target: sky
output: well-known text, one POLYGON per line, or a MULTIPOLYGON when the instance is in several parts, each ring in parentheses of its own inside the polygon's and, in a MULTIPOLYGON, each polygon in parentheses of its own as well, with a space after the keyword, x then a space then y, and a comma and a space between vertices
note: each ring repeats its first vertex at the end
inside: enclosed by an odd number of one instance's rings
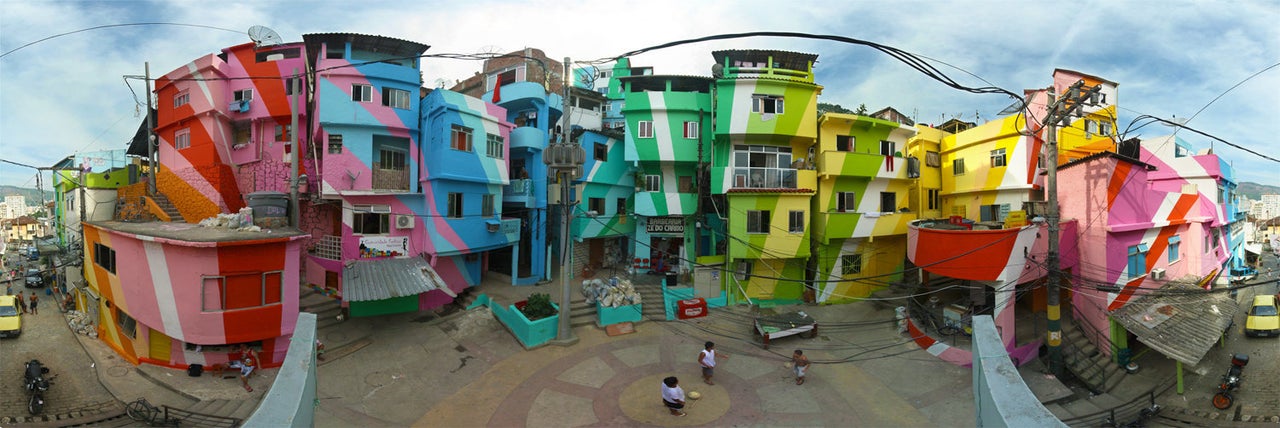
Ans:
MULTIPOLYGON (((1119 83, 1119 130, 1139 115, 1187 119, 1187 126, 1272 157, 1280 158, 1275 129, 1280 118, 1280 4, 1272 1, 898 1, 583 1, 579 0, 369 1, 52 1, 4 0, 0 8, 0 161, 0 184, 36 188, 36 170, 8 162, 45 168, 72 154, 124 148, 142 120, 144 81, 124 76, 142 76, 146 62, 156 77, 223 48, 249 42, 246 31, 257 24, 271 28, 287 42, 300 41, 306 33, 343 32, 381 35, 429 44, 428 54, 508 52, 532 46, 557 59, 594 60, 673 41, 727 33, 778 31, 845 36, 890 46, 937 61, 934 66, 966 86, 996 86, 1016 92, 1049 86, 1054 68, 1074 70, 1119 83), (99 26, 164 22, 89 30, 24 45, 52 36, 99 26)), ((889 105, 923 123, 939 123, 954 117, 983 124, 1013 102, 1005 95, 968 93, 948 88, 884 54, 864 46, 817 40, 753 37, 685 45, 634 56, 633 66, 653 66, 656 74, 710 75, 713 51, 723 49, 780 49, 817 54, 816 79, 824 88, 818 101, 874 111, 889 105)), ((1237 180, 1280 186, 1276 162, 1185 131, 1177 134, 1199 149, 1210 148, 1235 166, 1237 180)), ((425 86, 462 79, 479 71, 482 63, 456 59, 423 59, 425 86)), ((1130 135, 1148 137, 1168 135, 1174 128, 1152 124, 1130 135)))

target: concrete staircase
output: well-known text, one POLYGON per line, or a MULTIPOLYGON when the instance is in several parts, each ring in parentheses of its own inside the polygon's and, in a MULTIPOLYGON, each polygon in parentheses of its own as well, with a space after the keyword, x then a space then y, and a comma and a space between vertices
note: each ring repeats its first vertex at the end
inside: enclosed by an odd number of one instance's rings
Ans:
POLYGON ((242 422, 249 417, 258 406, 259 401, 250 399, 232 400, 215 399, 201 401, 186 409, 180 409, 194 415, 181 414, 182 420, 180 425, 184 427, 190 426, 194 427, 207 426, 235 426, 229 419, 237 419, 242 422))
POLYGON ((341 301, 330 296, 326 296, 316 289, 309 286, 302 286, 300 290, 299 299, 299 308, 300 312, 307 312, 315 314, 317 318, 317 330, 324 330, 339 324, 344 321, 338 321, 337 316, 342 313, 341 301))
POLYGON ((1076 418, 1097 417, 1101 413, 1123 406, 1125 402, 1119 398, 1106 393, 1103 393, 1085 398, 1068 401, 1064 402, 1045 404, 1045 407, 1052 413, 1061 420, 1068 420, 1076 418))
POLYGON ((1074 321, 1064 319, 1061 324, 1064 337, 1062 351, 1066 368, 1091 390, 1096 394, 1110 391, 1124 379, 1123 369, 1117 365, 1112 363, 1109 357, 1100 352, 1096 346, 1090 342, 1074 321))
POLYGON ((644 283, 637 281, 633 281, 633 288, 641 295, 642 313, 643 319, 646 321, 652 320, 659 321, 666 320, 666 315, 661 285, 644 283))
POLYGON ((181 214, 171 202, 164 194, 158 192, 151 198, 170 218, 172 222, 186 222, 186 221, 181 214))

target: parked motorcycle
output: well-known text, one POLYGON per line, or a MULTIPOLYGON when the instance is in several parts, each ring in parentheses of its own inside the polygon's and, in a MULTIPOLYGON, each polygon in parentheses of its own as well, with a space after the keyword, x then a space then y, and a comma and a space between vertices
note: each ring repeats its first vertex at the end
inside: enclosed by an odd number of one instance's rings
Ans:
POLYGON ((29 412, 33 415, 41 413, 44 405, 44 401, 43 394, 49 389, 50 383, 44 376, 50 372, 49 368, 43 366, 39 360, 33 359, 25 364, 24 385, 27 392, 30 397, 28 405, 29 412))
POLYGON ((1243 367, 1248 364, 1249 358, 1247 354, 1233 354, 1231 362, 1231 366, 1227 374, 1223 376, 1222 381, 1219 386, 1219 390, 1212 398, 1213 405, 1218 409, 1223 410, 1230 408, 1233 403, 1233 396, 1231 392, 1239 388, 1241 381, 1243 367))

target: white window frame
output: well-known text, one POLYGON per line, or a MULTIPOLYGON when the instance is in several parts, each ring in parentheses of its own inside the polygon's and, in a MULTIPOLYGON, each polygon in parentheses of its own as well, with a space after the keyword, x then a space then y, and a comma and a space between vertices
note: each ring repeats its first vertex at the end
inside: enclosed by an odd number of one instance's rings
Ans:
POLYGON ((252 101, 253 97, 253 89, 241 89, 233 92, 233 101, 252 101))
POLYGON ((390 233, 390 205, 352 205, 352 233, 355 235, 385 235, 390 233), (364 215, 373 216, 377 216, 378 222, 377 231, 371 232, 364 229, 364 215))
POLYGON ((487 155, 492 158, 500 159, 504 158, 505 143, 503 137, 495 134, 487 134, 487 155))
POLYGON ((411 97, 410 91, 394 88, 384 87, 382 105, 398 109, 409 110, 412 108, 410 103, 411 97))
POLYGON ((190 128, 185 128, 175 132, 174 143, 176 149, 179 150, 187 149, 191 146, 190 135, 190 128))
POLYGON ((173 107, 176 108, 180 107, 189 103, 190 96, 188 91, 182 91, 175 95, 173 99, 173 107))
POLYGON ((837 200, 836 211, 841 212, 855 212, 857 205, 857 201, 856 192, 837 192, 837 200))
POLYGON ((893 156, 896 151, 896 143, 892 141, 886 140, 880 140, 880 154, 884 156, 893 156))
POLYGON ((784 96, 757 94, 752 95, 752 113, 769 114, 785 114, 784 96), (774 111, 766 111, 771 106, 774 111))
POLYGON ((457 124, 453 124, 451 127, 450 147, 454 150, 469 152, 473 151, 473 129, 457 124), (461 145, 466 146, 460 148, 458 138, 459 134, 465 137, 461 145))
POLYGON ((1006 153, 1006 149, 1002 148, 990 151, 991 165, 993 167, 1003 167, 1007 166, 1006 153))
POLYGON ((372 102, 373 86, 368 84, 354 83, 352 85, 352 95, 351 100, 354 102, 372 102))
POLYGON ((646 121, 642 120, 637 122, 637 138, 653 138, 654 136, 653 121, 646 121))
POLYGON ((695 121, 685 121, 683 127, 683 134, 684 138, 689 139, 698 139, 700 134, 699 122, 695 121))
POLYGON ((650 174, 645 176, 645 192, 662 192, 661 183, 661 175, 656 175, 650 174))

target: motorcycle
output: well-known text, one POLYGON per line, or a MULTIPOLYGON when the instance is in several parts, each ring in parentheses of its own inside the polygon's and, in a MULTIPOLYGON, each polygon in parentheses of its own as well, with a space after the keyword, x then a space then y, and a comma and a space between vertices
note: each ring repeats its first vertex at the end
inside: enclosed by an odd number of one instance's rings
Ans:
POLYGON ((1233 354, 1231 362, 1231 366, 1226 375, 1222 376, 1222 381, 1219 386, 1219 390, 1212 398, 1213 405, 1218 409, 1223 410, 1230 408, 1233 403, 1233 396, 1231 392, 1239 388, 1241 383, 1242 371, 1244 367, 1248 364, 1249 358, 1247 354, 1233 354))
POLYGON ((25 363, 24 385, 27 392, 30 396, 28 407, 29 412, 33 415, 41 413, 43 409, 44 403, 43 395, 49 388, 50 384, 49 380, 44 377, 50 370, 42 365, 39 360, 34 359, 25 363))

